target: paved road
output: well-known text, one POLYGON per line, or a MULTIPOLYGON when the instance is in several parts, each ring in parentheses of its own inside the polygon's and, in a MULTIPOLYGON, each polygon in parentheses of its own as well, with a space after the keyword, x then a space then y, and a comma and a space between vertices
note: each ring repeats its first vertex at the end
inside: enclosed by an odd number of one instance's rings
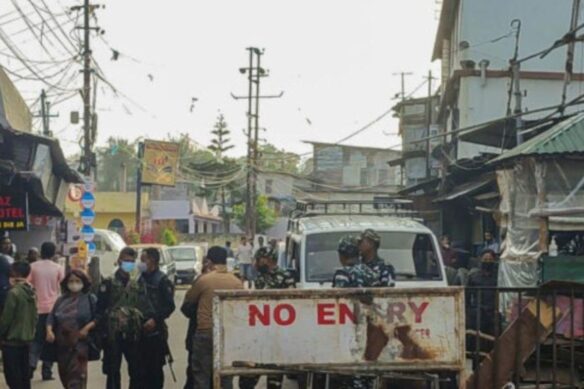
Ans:
MULTIPOLYGON (((186 336, 187 321, 178 309, 177 309, 168 322, 170 335, 170 345, 175 361, 174 368, 177 378, 177 383, 173 383, 168 365, 165 368, 165 388, 183 388, 185 381, 185 372, 187 364, 187 356, 184 344, 185 334, 186 336)), ((90 362, 89 370, 88 389, 105 388, 105 377, 101 371, 101 362, 90 362)), ((32 384, 33 389, 55 389, 61 387, 58 377, 57 368, 55 364, 54 369, 54 374, 57 380, 49 382, 41 382, 40 374, 36 374, 32 384)), ((184 299, 185 289, 179 289, 175 295, 175 302, 178 308, 184 299)), ((123 387, 127 387, 128 383, 128 377, 125 364, 122 368, 122 373, 123 387)), ((292 389, 297 386, 290 383, 285 384, 285 389, 292 389)), ((261 381, 257 389, 265 388, 265 384, 261 381)), ((4 384, 3 379, 0 386, 4 384)))

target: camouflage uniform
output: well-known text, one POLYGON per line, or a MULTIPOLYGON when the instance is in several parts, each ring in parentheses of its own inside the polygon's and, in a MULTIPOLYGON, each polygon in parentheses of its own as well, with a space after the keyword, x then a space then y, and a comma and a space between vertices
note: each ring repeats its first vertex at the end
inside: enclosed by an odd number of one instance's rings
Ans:
MULTIPOLYGON (((262 273, 260 272, 255 281, 255 289, 282 289, 295 288, 295 280, 293 275, 288 271, 276 267, 266 273, 262 273)), ((255 388, 259 380, 259 376, 241 376, 239 382, 240 389, 250 389, 255 388)), ((268 375, 267 380, 267 389, 278 389, 282 387, 283 375, 268 375)), ((278 261, 275 253, 267 248, 260 248, 256 254, 256 261, 262 258, 269 257, 274 261, 278 261)))
MULTIPOLYGON (((378 282, 376 286, 381 287, 391 287, 395 286, 395 269, 391 264, 387 264, 385 260, 381 258, 376 254, 376 257, 371 261, 366 264, 369 268, 379 275, 378 282)), ((379 246, 381 241, 380 237, 375 231, 371 229, 366 229, 361 236, 361 240, 367 239, 373 242, 379 246)))
MULTIPOLYGON (((333 280, 333 288, 350 288, 373 287, 378 286, 380 276, 370 268, 359 261, 359 241, 354 237, 348 236, 340 239, 338 250, 339 254, 353 259, 349 264, 336 271, 333 280)), ((369 389, 373 388, 374 380, 366 377, 331 376, 331 387, 342 389, 369 389)))

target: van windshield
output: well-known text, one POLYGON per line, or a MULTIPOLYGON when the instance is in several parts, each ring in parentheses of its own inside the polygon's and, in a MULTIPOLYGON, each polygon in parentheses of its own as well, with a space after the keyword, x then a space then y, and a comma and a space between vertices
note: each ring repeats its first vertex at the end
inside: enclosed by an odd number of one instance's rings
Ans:
MULTIPOLYGON (((379 256, 384 259, 386 263, 393 265, 395 269, 397 281, 438 280, 442 278, 433 241, 430 234, 403 232, 378 232, 381 238, 381 244, 379 252, 379 256)), ((341 267, 337 251, 338 242, 348 232, 332 232, 307 235, 306 240, 306 276, 307 282, 331 282, 335 271, 341 267)))
POLYGON ((189 261, 194 262, 196 259, 196 252, 194 248, 170 248, 172 249, 168 249, 172 258, 176 261, 179 262, 187 262, 189 261))
POLYGON ((126 245, 125 241, 122 238, 119 234, 113 231, 107 230, 106 229, 105 233, 116 250, 122 250, 126 245))

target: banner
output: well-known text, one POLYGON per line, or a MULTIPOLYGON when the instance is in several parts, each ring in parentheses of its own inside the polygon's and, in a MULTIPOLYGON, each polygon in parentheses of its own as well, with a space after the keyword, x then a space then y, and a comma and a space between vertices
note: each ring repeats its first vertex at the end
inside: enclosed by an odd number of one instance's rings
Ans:
POLYGON ((149 140, 145 140, 144 145, 143 161, 142 184, 149 184, 165 186, 175 186, 176 177, 176 173, 178 165, 179 151, 179 144, 173 143, 149 140))
POLYGON ((28 210, 28 194, 19 193, 19 194, 12 191, 8 188, 0 188, 0 231, 24 231, 28 230, 28 223, 29 219, 28 210))

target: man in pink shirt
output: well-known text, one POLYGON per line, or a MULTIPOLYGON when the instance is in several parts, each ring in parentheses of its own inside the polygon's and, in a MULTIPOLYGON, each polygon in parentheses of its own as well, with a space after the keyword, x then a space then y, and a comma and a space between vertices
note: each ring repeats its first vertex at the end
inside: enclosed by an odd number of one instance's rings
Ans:
MULTIPOLYGON (((37 301, 38 321, 35 338, 31 346, 30 355, 31 376, 34 373, 41 355, 46 336, 46 326, 47 318, 60 294, 60 284, 64 277, 64 268, 53 261, 56 251, 56 245, 52 242, 44 242, 41 247, 41 259, 31 264, 31 272, 28 279, 34 288, 36 293, 37 301)), ((52 380, 52 363, 43 361, 42 372, 42 379, 45 381, 52 380)))

